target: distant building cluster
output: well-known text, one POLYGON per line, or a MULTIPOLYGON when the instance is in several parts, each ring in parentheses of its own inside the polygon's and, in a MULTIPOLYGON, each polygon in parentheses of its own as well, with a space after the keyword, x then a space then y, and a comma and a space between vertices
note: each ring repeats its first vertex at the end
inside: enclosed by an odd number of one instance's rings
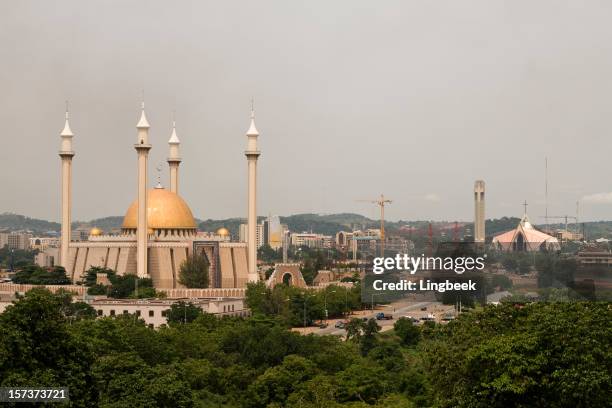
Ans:
POLYGON ((29 250, 31 246, 30 244, 32 236, 32 234, 25 232, 0 232, 0 248, 8 247, 9 249, 18 250, 29 250))
MULTIPOLYGON (((287 225, 281 224, 279 216, 269 216, 262 222, 256 225, 256 247, 259 248, 267 244, 273 249, 277 250, 284 247, 285 237, 288 231, 287 225)), ((243 242, 247 241, 248 224, 241 224, 239 228, 239 241, 243 242)))

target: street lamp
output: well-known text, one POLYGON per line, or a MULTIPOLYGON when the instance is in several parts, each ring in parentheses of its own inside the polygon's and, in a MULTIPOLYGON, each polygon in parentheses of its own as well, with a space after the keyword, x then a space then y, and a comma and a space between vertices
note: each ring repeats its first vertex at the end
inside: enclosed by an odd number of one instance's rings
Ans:
POLYGON ((336 290, 331 290, 333 291, 325 291, 324 298, 324 303, 325 317, 326 323, 328 318, 327 301, 327 295, 330 293, 336 293, 336 290))

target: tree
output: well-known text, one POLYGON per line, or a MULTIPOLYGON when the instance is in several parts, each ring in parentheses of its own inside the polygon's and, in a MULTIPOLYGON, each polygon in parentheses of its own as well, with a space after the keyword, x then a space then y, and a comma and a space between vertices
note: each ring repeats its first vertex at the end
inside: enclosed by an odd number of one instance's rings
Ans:
POLYGON ((610 326, 612 312, 607 303, 581 302, 564 303, 534 303, 518 308, 511 304, 487 307, 482 311, 462 315, 458 320, 439 327, 435 339, 427 344, 425 356, 438 407, 506 407, 510 406, 533 407, 597 407, 609 406, 609 396, 612 391, 612 376, 609 371, 612 361, 610 326))
POLYGON ((0 387, 55 387, 64 386, 69 387, 71 406, 83 407, 96 406, 98 397, 96 386, 91 370, 94 363, 94 356, 88 344, 81 341, 69 331, 64 311, 65 305, 65 294, 55 295, 45 289, 37 288, 29 291, 0 315, 0 387))
POLYGON ((84 285, 90 287, 91 287, 97 284, 97 275, 101 273, 107 274, 110 281, 110 277, 116 275, 115 271, 109 268, 93 266, 87 270, 85 274, 84 285))
POLYGON ((20 284, 49 285, 66 285, 71 283, 70 279, 66 276, 66 272, 64 268, 60 266, 57 266, 47 270, 36 265, 28 265, 16 273, 13 282, 20 284))
POLYGON ((409 346, 416 345, 420 338, 420 330, 418 326, 413 323, 410 319, 402 317, 396 321, 394 325, 394 329, 395 333, 400 339, 401 344, 405 346, 409 346))
POLYGON ((179 282, 189 288, 207 288, 209 284, 209 262, 203 254, 195 254, 187 257, 180 266, 179 277, 179 282))
POLYGON ((201 308, 197 306, 190 302, 179 301, 173 304, 172 304, 170 308, 166 313, 167 322, 170 324, 178 324, 190 323, 197 319, 203 312, 201 308))

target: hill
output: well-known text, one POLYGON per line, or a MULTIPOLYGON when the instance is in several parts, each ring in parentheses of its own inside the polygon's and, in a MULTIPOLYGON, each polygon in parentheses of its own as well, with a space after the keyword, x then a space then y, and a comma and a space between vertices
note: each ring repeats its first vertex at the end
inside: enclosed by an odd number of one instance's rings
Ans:
POLYGON ((2 213, 0 216, 0 229, 11 230, 9 231, 26 230, 39 233, 44 233, 50 231, 60 231, 60 224, 55 222, 26 217, 26 216, 10 213, 2 213))

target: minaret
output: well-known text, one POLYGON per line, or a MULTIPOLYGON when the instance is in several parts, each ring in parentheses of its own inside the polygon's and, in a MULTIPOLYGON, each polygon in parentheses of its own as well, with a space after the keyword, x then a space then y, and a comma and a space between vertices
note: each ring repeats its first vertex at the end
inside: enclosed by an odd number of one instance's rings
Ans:
POLYGON ((59 264, 67 269, 69 261, 69 245, 71 241, 71 215, 72 193, 72 159, 75 154, 72 148, 72 142, 73 134, 70 128, 69 121, 69 113, 66 106, 65 121, 65 126, 61 133, 61 149, 59 153, 62 165, 61 169, 62 177, 62 190, 61 205, 62 209, 61 220, 61 247, 59 264))
POLYGON ((260 152, 257 148, 257 139, 259 134, 255 126, 255 118, 254 109, 252 105, 251 114, 251 121, 250 126, 246 134, 248 139, 247 148, 245 152, 248 164, 248 211, 247 228, 248 264, 248 282, 255 282, 258 280, 257 265, 257 253, 256 230, 257 217, 256 206, 257 197, 256 190, 257 176, 256 178, 257 166, 257 162, 260 152))
POLYGON ((474 203, 475 207, 474 230, 474 243, 481 244, 485 242, 485 182, 482 180, 476 180, 474 186, 474 203))
POLYGON ((171 136, 168 142, 169 146, 169 156, 167 160, 169 165, 170 173, 170 191, 178 195, 179 177, 179 166, 181 162, 179 155, 179 151, 180 141, 177 136, 176 131, 175 121, 173 119, 173 127, 171 136))
POLYGON ((146 118, 143 101, 141 116, 137 126, 137 130, 138 138, 135 147, 138 157, 138 204, 137 227, 137 277, 148 277, 148 272, 147 264, 148 260, 147 254, 148 248, 147 201, 147 182, 148 154, 151 147, 148 140, 149 123, 146 118))

